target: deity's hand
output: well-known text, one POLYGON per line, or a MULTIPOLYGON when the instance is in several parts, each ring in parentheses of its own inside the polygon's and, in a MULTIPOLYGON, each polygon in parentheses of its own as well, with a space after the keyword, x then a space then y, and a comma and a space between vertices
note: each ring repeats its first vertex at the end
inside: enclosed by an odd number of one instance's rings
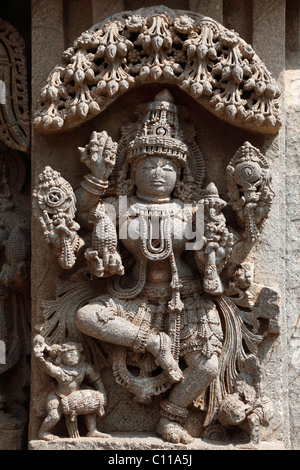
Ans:
POLYGON ((109 251, 104 252, 102 258, 99 254, 97 250, 91 249, 87 249, 85 252, 85 257, 88 262, 88 267, 92 275, 99 277, 107 277, 115 274, 122 275, 124 274, 124 268, 122 264, 122 260, 117 250, 112 253, 108 252, 109 251))
POLYGON ((46 229, 45 233, 49 242, 57 249, 59 250, 62 248, 65 238, 68 238, 72 242, 76 236, 76 234, 79 229, 80 228, 78 224, 69 218, 56 218, 50 219, 48 213, 45 209, 40 219, 44 228, 46 229))
POLYGON ((232 251, 233 243, 233 236, 226 227, 221 233, 217 233, 213 234, 211 232, 209 237, 204 237, 204 245, 202 249, 195 252, 195 258, 198 265, 201 270, 205 269, 205 266, 207 261, 207 257, 213 253, 214 257, 214 262, 217 268, 221 267, 224 261, 228 259, 232 251))
POLYGON ((41 361, 44 361, 44 353, 49 351, 49 347, 45 341, 42 335, 38 334, 33 338, 33 352, 35 357, 41 361))
POLYGON ((53 244, 55 248, 60 249, 62 248, 62 240, 65 236, 69 238, 73 237, 72 236, 72 232, 68 229, 68 227, 63 224, 59 224, 58 226, 54 227, 53 231, 51 232, 49 236, 52 244, 53 244))
POLYGON ((225 229, 222 234, 217 247, 215 256, 216 258, 216 266, 220 265, 222 261, 224 261, 229 258, 230 254, 231 254, 233 245, 234 245, 233 236, 227 229, 225 229))
POLYGON ((107 181, 115 165, 117 149, 117 143, 113 142, 111 138, 106 131, 99 132, 93 131, 90 142, 83 148, 79 148, 81 155, 81 160, 89 169, 94 177, 102 181, 107 181))

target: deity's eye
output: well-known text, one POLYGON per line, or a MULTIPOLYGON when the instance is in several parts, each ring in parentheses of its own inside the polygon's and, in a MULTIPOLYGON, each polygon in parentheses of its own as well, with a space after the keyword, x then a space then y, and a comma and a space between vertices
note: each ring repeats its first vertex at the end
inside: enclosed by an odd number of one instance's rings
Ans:
POLYGON ((141 168, 144 170, 151 170, 156 168, 156 166, 153 162, 145 161, 144 164, 142 164, 141 168))
POLYGON ((142 169, 145 170, 151 170, 155 168, 156 167, 152 164, 146 164, 142 166, 142 169))
POLYGON ((167 163, 163 162, 159 162, 159 165, 158 166, 164 171, 176 171, 176 169, 174 165, 172 163, 168 162, 167 163))
POLYGON ((176 171, 174 167, 172 165, 168 164, 167 165, 163 165, 162 168, 163 170, 168 171, 176 171))

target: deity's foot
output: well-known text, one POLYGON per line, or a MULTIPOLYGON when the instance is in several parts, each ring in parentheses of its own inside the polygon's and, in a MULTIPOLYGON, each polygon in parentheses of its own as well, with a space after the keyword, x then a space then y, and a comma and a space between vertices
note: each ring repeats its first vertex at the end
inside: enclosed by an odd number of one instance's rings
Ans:
POLYGON ((100 438, 110 438, 111 436, 111 435, 104 433, 97 431, 99 430, 93 430, 95 431, 90 431, 87 433, 87 437, 100 438))
POLYGON ((177 443, 187 444, 192 443, 193 439, 182 426, 178 423, 170 420, 166 418, 161 418, 156 428, 156 432, 165 440, 169 442, 179 444, 177 443))
POLYGON ((55 435, 48 432, 45 432, 38 435, 39 439, 44 440, 50 441, 53 440, 59 439, 59 437, 55 435))
POLYGON ((169 336, 163 332, 158 335, 151 335, 148 341, 147 348, 152 354, 155 358, 157 365, 161 366, 172 382, 178 382, 183 378, 183 374, 177 362, 174 358, 171 351, 171 340, 169 336))

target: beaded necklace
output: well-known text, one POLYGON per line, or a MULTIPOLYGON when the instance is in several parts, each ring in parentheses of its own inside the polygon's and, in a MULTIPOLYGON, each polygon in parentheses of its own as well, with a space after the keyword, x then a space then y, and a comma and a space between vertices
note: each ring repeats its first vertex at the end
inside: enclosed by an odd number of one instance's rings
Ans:
POLYGON ((157 204, 151 204, 151 206, 136 202, 129 207, 129 212, 139 216, 140 224, 140 247, 142 252, 146 259, 153 261, 158 261, 166 259, 172 254, 171 224, 171 220, 179 210, 178 206, 174 203, 164 204, 164 206, 157 204), (155 222, 158 229, 157 237, 153 243, 153 230, 155 222))

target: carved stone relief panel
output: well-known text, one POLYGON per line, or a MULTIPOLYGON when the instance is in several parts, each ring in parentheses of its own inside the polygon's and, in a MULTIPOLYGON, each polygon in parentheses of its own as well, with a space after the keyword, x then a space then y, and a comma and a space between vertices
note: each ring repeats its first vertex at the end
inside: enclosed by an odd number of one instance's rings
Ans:
POLYGON ((1 56, 0 73, 2 92, 0 112, 0 252, 0 341, 4 348, 4 353, 1 357, 0 368, 0 449, 19 449, 24 443, 24 435, 28 412, 28 391, 30 375, 29 368, 30 340, 30 297, 29 293, 30 263, 30 196, 24 191, 25 181, 27 175, 26 160, 30 144, 30 135, 26 62, 24 41, 14 27, 0 19, 0 52, 1 56))
POLYGON ((279 92, 271 75, 252 49, 236 33, 201 15, 158 7, 119 14, 83 33, 63 55, 63 63, 54 69, 41 93, 35 117, 35 128, 51 146, 44 161, 44 167, 35 180, 33 211, 44 239, 39 240, 49 262, 46 294, 37 306, 33 344, 33 370, 31 447, 50 446, 53 439, 61 449, 70 438, 80 446, 86 441, 101 448, 113 444, 115 431, 134 432, 149 436, 155 431, 160 445, 201 446, 201 438, 222 440, 228 443, 240 440, 258 445, 263 428, 267 428, 276 414, 272 401, 262 386, 261 345, 265 339, 279 334, 278 294, 271 286, 258 284, 254 278, 255 268, 251 256, 270 213, 274 197, 271 169, 266 157, 256 144, 264 133, 276 133, 279 125, 278 110, 279 92), (215 126, 208 140, 215 142, 216 152, 206 152, 193 123, 192 109, 207 116, 211 110, 215 126), (238 137, 229 158, 222 160, 224 128, 238 137), (122 111, 125 102, 129 109, 122 111))

